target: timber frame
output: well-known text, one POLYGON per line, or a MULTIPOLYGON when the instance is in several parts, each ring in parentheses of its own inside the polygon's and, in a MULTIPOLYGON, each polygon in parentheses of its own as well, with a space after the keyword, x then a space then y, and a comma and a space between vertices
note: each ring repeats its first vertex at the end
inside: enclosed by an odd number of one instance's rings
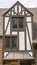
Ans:
MULTIPOLYGON (((26 37, 26 28, 25 28, 27 25, 28 35, 29 35, 29 32, 26 20, 26 17, 31 17, 31 22, 27 22, 30 23, 34 24, 33 23, 33 14, 20 3, 17 1, 7 12, 3 14, 3 53, 6 51, 7 52, 30 52, 34 50, 27 50, 26 37), (10 23, 10 25, 12 21, 12 18, 23 18, 24 19, 23 24, 23 29, 18 29, 20 28, 14 29, 12 31, 12 25, 11 25, 10 26, 10 35, 5 35, 5 33, 7 29, 7 27, 5 31, 4 30, 5 21, 5 17, 9 17, 10 23), (4 41, 5 37, 9 37, 10 39, 10 46, 11 44, 11 39, 12 37, 11 32, 13 31, 17 31, 18 33, 17 37, 18 45, 18 47, 17 45, 18 49, 14 51, 14 50, 11 49, 11 45, 10 47, 10 51, 9 49, 7 50, 4 49, 4 41), (22 50, 20 51, 19 48, 19 43, 18 39, 19 41, 18 35, 19 37, 19 31, 22 31, 20 32, 24 31, 25 33, 25 50, 24 51, 22 50), (21 8, 21 13, 20 11, 21 15, 20 16, 19 12, 18 8, 19 10, 18 5, 20 4, 23 9, 24 7, 24 15, 22 15, 23 10, 21 8), (17 3, 17 15, 15 12, 15 8, 14 7, 17 3), (14 15, 10 15, 13 13, 11 12, 12 10, 12 8, 14 8, 13 12, 14 10, 14 15), (9 11, 11 13, 7 15, 6 15, 9 11), (26 10, 28 13, 26 14, 26 10), (28 14, 29 14, 31 15, 26 15, 28 14), (15 16, 15 14, 16 14, 16 15, 15 16), (25 21, 26 22, 24 22, 24 21, 25 21), (25 26, 24 24, 25 23, 25 26)), ((31 48, 32 49, 30 37, 30 35, 29 38, 30 42, 29 40, 31 48)), ((7 25, 8 27, 8 24, 7 25)), ((18 26, 18 25, 17 24, 17 26, 18 26)))

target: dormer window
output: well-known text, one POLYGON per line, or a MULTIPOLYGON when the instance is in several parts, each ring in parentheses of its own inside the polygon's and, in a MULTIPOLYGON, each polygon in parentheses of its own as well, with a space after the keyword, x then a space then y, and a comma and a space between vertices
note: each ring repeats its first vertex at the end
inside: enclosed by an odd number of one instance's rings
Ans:
MULTIPOLYGON (((10 12, 10 15, 8 12, 8 16, 7 14, 3 14, 5 15, 4 18, 4 33, 3 37, 4 37, 5 43, 4 44, 6 45, 4 45, 7 50, 8 48, 8 52, 10 48, 11 53, 13 51, 18 51, 16 50, 21 51, 27 51, 30 55, 32 51, 32 22, 33 20, 32 19, 33 15, 25 8, 22 6, 20 6, 22 5, 18 3, 16 4, 11 8, 12 9, 7 11, 10 12), (5 37, 6 35, 7 37, 6 39, 5 37)), ((7 13, 7 12, 6 11, 6 13, 7 13)))

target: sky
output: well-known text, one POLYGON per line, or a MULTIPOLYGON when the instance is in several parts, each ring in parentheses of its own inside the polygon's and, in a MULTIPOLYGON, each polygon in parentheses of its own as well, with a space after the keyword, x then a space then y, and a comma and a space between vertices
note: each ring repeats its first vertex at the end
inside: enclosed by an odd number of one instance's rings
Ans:
POLYGON ((9 8, 17 1, 18 1, 26 7, 30 8, 34 7, 32 8, 36 7, 37 9, 37 0, 0 0, 0 8, 9 8))

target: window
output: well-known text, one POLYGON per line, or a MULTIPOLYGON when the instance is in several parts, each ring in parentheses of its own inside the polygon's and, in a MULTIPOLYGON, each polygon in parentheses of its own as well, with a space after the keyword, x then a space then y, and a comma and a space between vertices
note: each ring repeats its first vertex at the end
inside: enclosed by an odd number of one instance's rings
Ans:
POLYGON ((13 51, 18 50, 18 44, 17 39, 18 39, 16 30, 15 33, 13 30, 12 35, 13 36, 5 36, 4 39, 4 50, 7 51, 11 51, 12 50, 13 51))
POLYGON ((17 50, 17 36, 12 36, 11 38, 9 37, 5 37, 5 41, 4 42, 5 46, 4 47, 6 51, 13 49, 12 50, 12 51, 15 50, 17 50), (11 40, 11 41, 10 42, 10 40, 11 40))
POLYGON ((5 37, 5 49, 9 49, 10 47, 10 38, 9 37, 5 37))
POLYGON ((22 28, 23 28, 23 18, 13 18, 12 24, 13 28, 17 28, 19 27, 19 29, 22 28), (17 26, 18 26, 18 27, 17 27, 17 26))
POLYGON ((12 39, 12 48, 15 49, 16 49, 17 41, 17 36, 13 36, 12 39))
POLYGON ((13 28, 17 28, 17 19, 15 18, 13 18, 13 28))
POLYGON ((19 20, 19 28, 23 28, 23 19, 21 17, 19 20))

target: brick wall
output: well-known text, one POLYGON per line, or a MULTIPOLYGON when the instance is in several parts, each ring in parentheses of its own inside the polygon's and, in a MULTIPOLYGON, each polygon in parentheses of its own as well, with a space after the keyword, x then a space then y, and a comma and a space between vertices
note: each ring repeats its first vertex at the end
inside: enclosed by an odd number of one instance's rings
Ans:
POLYGON ((2 38, 0 38, 0 65, 2 65, 2 38))

